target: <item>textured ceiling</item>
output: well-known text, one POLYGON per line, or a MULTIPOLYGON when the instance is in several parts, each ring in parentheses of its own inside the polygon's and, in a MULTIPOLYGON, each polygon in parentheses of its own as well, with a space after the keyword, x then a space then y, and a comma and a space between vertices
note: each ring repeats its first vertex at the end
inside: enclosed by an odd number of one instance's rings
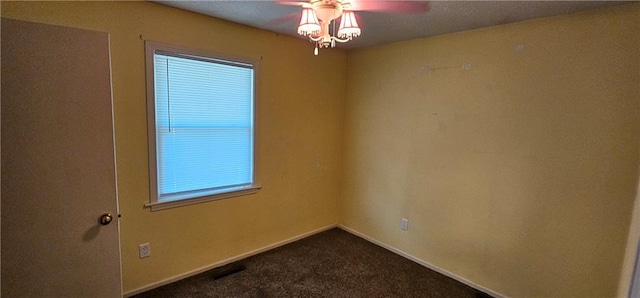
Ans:
MULTIPOLYGON (((584 11, 604 6, 625 3, 609 1, 427 1, 427 10, 419 13, 372 11, 361 11, 355 12, 363 34, 350 42, 337 46, 346 49, 370 46, 479 28, 538 18, 584 11)), ((274 1, 153 1, 158 3, 231 21, 266 30, 301 38, 296 32, 301 10, 300 6, 280 4, 274 1)), ((392 1, 399 3, 408 1, 392 1)))

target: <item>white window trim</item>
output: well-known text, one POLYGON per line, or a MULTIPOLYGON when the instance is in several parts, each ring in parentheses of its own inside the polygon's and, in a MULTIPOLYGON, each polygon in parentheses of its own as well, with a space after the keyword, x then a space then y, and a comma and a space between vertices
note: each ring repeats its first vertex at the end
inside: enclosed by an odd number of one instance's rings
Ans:
POLYGON ((150 41, 145 41, 146 77, 147 99, 148 151, 149 177, 149 186, 150 192, 149 203, 144 204, 144 207, 148 208, 152 211, 156 211, 235 197, 255 194, 261 187, 257 182, 256 149, 257 133, 255 128, 256 120, 256 97, 258 88, 257 79, 259 71, 258 60, 244 57, 240 57, 208 51, 183 47, 150 41), (253 65, 254 77, 253 124, 254 122, 253 137, 253 184, 239 189, 225 191, 213 194, 171 201, 158 201, 157 176, 156 133, 155 104, 155 90, 154 55, 155 51, 168 52, 172 52, 184 55, 190 55, 208 57, 223 60, 239 62, 253 65))

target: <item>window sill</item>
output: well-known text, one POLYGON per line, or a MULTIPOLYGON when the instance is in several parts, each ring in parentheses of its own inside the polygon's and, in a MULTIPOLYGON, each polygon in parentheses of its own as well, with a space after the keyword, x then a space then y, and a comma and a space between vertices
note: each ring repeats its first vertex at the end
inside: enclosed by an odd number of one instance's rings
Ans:
POLYGON ((173 208, 190 205, 225 199, 235 197, 253 194, 257 193, 261 186, 255 185, 254 186, 233 191, 200 197, 170 201, 166 201, 147 203, 143 206, 146 208, 150 208, 151 212, 156 211, 173 208))

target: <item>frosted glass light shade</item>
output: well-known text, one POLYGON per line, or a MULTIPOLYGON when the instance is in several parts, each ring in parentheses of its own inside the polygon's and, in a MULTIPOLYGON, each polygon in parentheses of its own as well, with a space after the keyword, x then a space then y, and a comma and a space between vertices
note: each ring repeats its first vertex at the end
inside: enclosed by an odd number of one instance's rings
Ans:
POLYGON ((303 8, 302 16, 298 28, 298 34, 305 36, 312 35, 316 35, 320 32, 321 28, 314 10, 311 8, 305 7, 307 8, 303 8))
POLYGON ((338 32, 338 37, 342 38, 346 38, 350 39, 359 36, 361 32, 360 28, 359 28, 353 11, 344 11, 344 12, 341 18, 340 26, 338 32))

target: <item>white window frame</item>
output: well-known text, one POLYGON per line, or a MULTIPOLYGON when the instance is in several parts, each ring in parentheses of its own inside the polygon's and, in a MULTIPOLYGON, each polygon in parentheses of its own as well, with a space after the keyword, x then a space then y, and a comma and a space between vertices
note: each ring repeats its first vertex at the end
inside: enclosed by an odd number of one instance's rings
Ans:
POLYGON ((258 71, 258 60, 243 57, 239 57, 202 50, 183 47, 150 41, 145 41, 147 101, 148 149, 149 177, 150 195, 149 203, 144 205, 154 211, 161 210, 211 201, 252 194, 256 193, 261 187, 256 180, 256 152, 255 148, 256 140, 256 118, 255 114, 256 108, 257 83, 258 71), (253 156, 253 184, 242 188, 223 191, 218 193, 182 199, 163 201, 159 201, 158 186, 157 159, 156 119, 155 106, 155 80, 154 57, 155 52, 171 53, 181 56, 187 56, 198 57, 214 61, 218 61, 224 64, 225 61, 231 64, 248 64, 253 66, 253 146, 252 150, 253 156))

